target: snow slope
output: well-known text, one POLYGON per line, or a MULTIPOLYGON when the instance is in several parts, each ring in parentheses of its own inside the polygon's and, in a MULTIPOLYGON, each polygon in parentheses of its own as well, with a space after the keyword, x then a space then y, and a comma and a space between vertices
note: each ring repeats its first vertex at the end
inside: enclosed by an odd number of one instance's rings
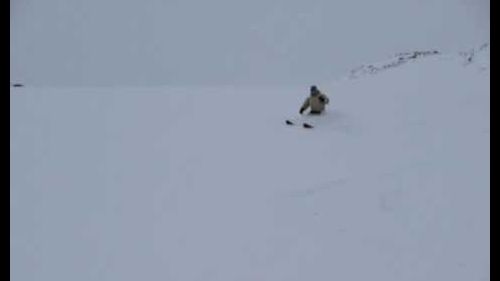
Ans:
POLYGON ((319 85, 330 97, 331 104, 324 117, 302 117, 317 126, 311 130, 283 125, 285 118, 298 117, 298 109, 307 92, 308 84, 302 88, 91 88, 85 89, 11 88, 11 184, 10 188, 11 218, 11 280, 121 280, 288 280, 427 280, 489 280, 490 261, 489 210, 490 88, 489 51, 488 47, 476 53, 474 61, 466 65, 460 55, 438 55, 421 58, 376 74, 319 85))

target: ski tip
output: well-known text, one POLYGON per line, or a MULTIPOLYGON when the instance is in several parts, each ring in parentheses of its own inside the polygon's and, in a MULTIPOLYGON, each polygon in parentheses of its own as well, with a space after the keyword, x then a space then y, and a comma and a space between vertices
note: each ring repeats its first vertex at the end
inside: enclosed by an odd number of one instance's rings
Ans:
POLYGON ((289 125, 294 125, 294 123, 292 121, 288 120, 286 120, 286 124, 289 125))
POLYGON ((303 123, 303 127, 308 129, 315 128, 313 126, 307 123, 303 123))

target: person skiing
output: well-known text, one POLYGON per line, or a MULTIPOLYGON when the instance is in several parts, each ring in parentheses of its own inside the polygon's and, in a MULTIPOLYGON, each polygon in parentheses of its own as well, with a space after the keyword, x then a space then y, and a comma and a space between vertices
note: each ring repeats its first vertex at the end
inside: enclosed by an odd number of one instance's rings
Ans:
POLYGON ((310 96, 306 98, 306 99, 300 109, 299 113, 301 114, 310 107, 310 111, 309 114, 321 114, 325 109, 325 105, 329 103, 329 99, 326 95, 319 91, 317 87, 314 85, 310 87, 310 96))

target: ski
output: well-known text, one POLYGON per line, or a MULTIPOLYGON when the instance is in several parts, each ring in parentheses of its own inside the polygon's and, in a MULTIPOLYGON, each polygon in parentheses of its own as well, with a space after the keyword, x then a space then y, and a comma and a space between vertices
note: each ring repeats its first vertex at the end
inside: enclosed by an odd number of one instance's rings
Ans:
POLYGON ((303 127, 309 129, 313 128, 315 127, 310 124, 308 123, 303 123, 303 127))
MULTIPOLYGON (((305 122, 303 122, 302 125, 303 129, 304 128, 310 129, 315 127, 309 123, 305 122)), ((295 122, 292 121, 288 119, 284 122, 288 125, 292 126, 296 125, 295 122)))

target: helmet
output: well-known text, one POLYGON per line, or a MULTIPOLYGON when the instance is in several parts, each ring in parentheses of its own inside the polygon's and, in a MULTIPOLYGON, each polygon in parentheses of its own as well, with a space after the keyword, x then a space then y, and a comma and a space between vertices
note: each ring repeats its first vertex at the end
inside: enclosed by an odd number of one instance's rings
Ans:
POLYGON ((314 96, 319 94, 319 92, 318 88, 314 85, 310 87, 310 93, 313 97, 314 96))

